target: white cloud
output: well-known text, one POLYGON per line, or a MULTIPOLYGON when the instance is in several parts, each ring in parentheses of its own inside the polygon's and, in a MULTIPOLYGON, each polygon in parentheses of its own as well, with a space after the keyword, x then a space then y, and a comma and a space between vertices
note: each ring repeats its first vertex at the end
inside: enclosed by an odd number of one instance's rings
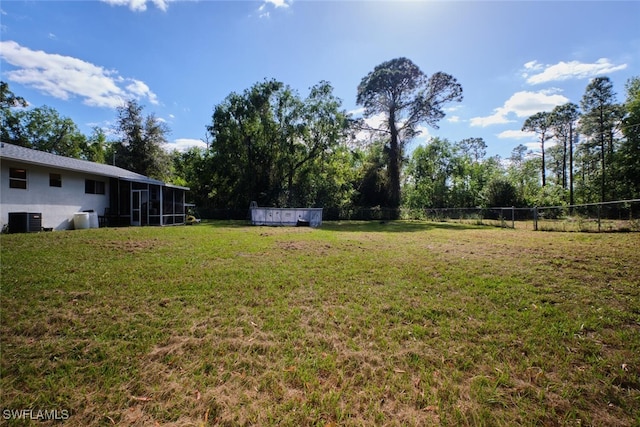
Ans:
POLYGON ((179 138, 165 145, 165 148, 169 151, 176 150, 180 152, 184 152, 188 150, 193 147, 197 147, 205 149, 207 148, 207 144, 203 141, 198 139, 184 138, 179 138))
MULTIPOLYGON (((379 113, 367 118, 362 118, 366 126, 371 129, 378 130, 384 129, 386 118, 387 117, 385 113, 379 113)), ((361 130, 356 133, 355 137, 357 141, 371 141, 379 136, 377 132, 368 130, 361 130)), ((360 113, 364 112, 364 109, 356 109, 349 112, 355 115, 359 115, 360 113)))
POLYGON ((413 142, 420 144, 422 141, 422 143, 426 143, 432 139, 432 136, 429 131, 429 128, 423 125, 419 125, 415 128, 419 133, 419 135, 414 139, 417 139, 413 142))
POLYGON ((600 58, 594 63, 584 63, 577 61, 561 62, 551 65, 545 65, 541 64, 536 61, 530 61, 524 65, 523 77, 526 78, 527 83, 534 85, 556 81, 562 81, 572 79, 585 79, 622 70, 627 68, 627 64, 614 65, 608 58, 600 58))
POLYGON ((89 128, 94 129, 96 128, 99 129, 108 137, 115 137, 118 133, 116 129, 117 126, 114 120, 105 120, 100 122, 88 122, 84 124, 89 128))
POLYGON ((470 119, 470 125, 473 127, 486 127, 491 125, 502 124, 510 123, 514 121, 507 118, 507 115, 510 113, 503 107, 494 109, 494 114, 489 116, 481 117, 475 117, 470 119))
POLYGON ((530 138, 535 137, 535 133, 531 132, 525 132, 521 130, 508 130, 498 133, 497 137, 501 139, 519 139, 530 138))
POLYGON ((17 83, 32 87, 54 97, 65 100, 78 96, 83 99, 83 103, 90 106, 114 108, 120 106, 129 99, 145 99, 154 104, 158 103, 157 97, 143 81, 120 76, 117 71, 104 69, 104 68, 76 58, 34 50, 24 47, 13 41, 0 41, 0 57, 17 69, 4 72, 8 79, 17 83))
POLYGON ((144 82, 134 79, 130 79, 132 83, 131 83, 125 87, 129 93, 134 95, 134 97, 138 99, 143 98, 148 98, 151 103, 156 105, 159 103, 157 97, 144 82))
POLYGON ((287 8, 290 6, 291 0, 265 0, 265 4, 271 4, 278 8, 282 7, 283 8, 287 8))
POLYGON ((272 7, 276 9, 282 8, 283 9, 289 8, 293 0, 264 0, 257 10, 259 18, 270 18, 270 12, 268 8, 272 7))
POLYGON ((167 11, 169 2, 173 1, 175 0, 100 0, 114 6, 127 6, 133 11, 142 12, 147 10, 147 2, 151 2, 159 9, 163 11, 167 11))
POLYGON ((507 111, 512 112, 518 117, 527 117, 541 111, 550 111, 556 106, 569 102, 569 99, 564 96, 559 94, 554 90, 545 90, 537 92, 522 91, 514 94, 510 99, 505 102, 504 107, 507 111))
POLYGON ((349 114, 353 116, 359 116, 363 114, 365 110, 365 108, 364 107, 360 107, 355 109, 347 111, 347 114, 349 114))
POLYGON ((524 64, 525 69, 527 70, 531 70, 538 71, 544 68, 544 66, 536 61, 537 60, 532 60, 534 61, 530 61, 524 64))
MULTIPOLYGON (((519 140, 526 139, 528 140, 522 143, 527 147, 529 151, 533 152, 535 154, 539 154, 541 147, 539 137, 533 132, 526 132, 519 130, 507 130, 498 134, 497 137, 501 139, 514 139, 519 140)), ((556 140, 552 139, 545 142, 545 149, 549 148, 557 144, 556 140)))
POLYGON ((535 153, 536 154, 541 150, 540 143, 538 142, 528 142, 524 144, 523 143, 528 150, 534 154, 534 156, 527 156, 530 157, 535 157, 535 153))
POLYGON ((551 111, 555 106, 567 103, 570 100, 564 96, 557 93, 558 89, 548 89, 536 92, 526 91, 515 92, 502 106, 495 109, 493 114, 489 116, 471 118, 470 122, 471 126, 481 127, 485 127, 496 124, 505 124, 515 121, 508 116, 515 116, 518 118, 528 117, 540 111, 551 111))
POLYGON ((453 115, 446 119, 448 122, 453 123, 457 123, 461 122, 461 120, 459 116, 457 116, 453 115))

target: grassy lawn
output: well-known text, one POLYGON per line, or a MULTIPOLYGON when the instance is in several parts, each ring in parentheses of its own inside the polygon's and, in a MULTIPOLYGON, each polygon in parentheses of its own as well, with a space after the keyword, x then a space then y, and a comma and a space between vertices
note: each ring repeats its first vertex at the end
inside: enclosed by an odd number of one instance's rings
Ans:
POLYGON ((321 229, 251 227, 226 221, 189 227, 101 229, 1 236, 1 325, 0 424, 6 422, 6 410, 68 410, 70 425, 283 425, 298 426, 433 425, 514 426, 563 425, 640 426, 640 237, 637 233, 591 234, 539 232, 426 222, 360 223, 325 223, 321 229))

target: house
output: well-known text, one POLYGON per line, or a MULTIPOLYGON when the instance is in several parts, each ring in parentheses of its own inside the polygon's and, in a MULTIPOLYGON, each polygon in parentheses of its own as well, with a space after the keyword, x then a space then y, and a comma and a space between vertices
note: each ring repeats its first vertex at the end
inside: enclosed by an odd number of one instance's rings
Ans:
POLYGON ((185 194, 188 188, 172 185, 114 166, 61 156, 6 143, 0 143, 0 225, 9 224, 9 213, 40 213, 41 227, 60 230, 73 228, 73 217, 79 212, 91 211, 97 213, 104 225, 115 226, 170 225, 185 223, 185 194))

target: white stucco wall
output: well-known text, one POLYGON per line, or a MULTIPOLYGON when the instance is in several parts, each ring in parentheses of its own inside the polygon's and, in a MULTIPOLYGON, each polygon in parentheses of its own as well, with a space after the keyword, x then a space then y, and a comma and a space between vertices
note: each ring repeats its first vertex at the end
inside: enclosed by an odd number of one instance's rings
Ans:
POLYGON ((13 161, 3 159, 1 163, 0 188, 0 225, 8 224, 8 212, 36 212, 42 214, 42 227, 58 230, 69 229, 73 228, 73 217, 74 213, 92 209, 100 215, 104 214, 105 208, 109 206, 109 179, 96 175, 83 174, 75 172, 32 165, 28 165, 13 161), (14 167, 25 168, 27 172, 27 189, 17 189, 9 187, 9 169, 14 167), (105 194, 85 194, 85 179, 91 179, 105 182, 105 194), (62 187, 51 187, 49 181, 50 173, 57 173, 61 175, 62 181, 62 187))

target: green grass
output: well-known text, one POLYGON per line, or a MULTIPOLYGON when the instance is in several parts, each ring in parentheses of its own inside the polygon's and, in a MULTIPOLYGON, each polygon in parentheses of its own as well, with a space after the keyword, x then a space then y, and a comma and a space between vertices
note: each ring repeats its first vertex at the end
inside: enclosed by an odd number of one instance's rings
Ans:
MULTIPOLYGON (((253 227, 221 221, 189 227, 104 229, 1 236, 1 362, 0 369, 1 409, 69 410, 69 425, 355 425, 531 426, 546 425, 640 426, 640 240, 637 234, 572 234, 489 228, 460 223, 397 222, 385 223, 325 223, 321 229, 253 227)), ((8 420, 11 425, 29 422, 8 420)))

